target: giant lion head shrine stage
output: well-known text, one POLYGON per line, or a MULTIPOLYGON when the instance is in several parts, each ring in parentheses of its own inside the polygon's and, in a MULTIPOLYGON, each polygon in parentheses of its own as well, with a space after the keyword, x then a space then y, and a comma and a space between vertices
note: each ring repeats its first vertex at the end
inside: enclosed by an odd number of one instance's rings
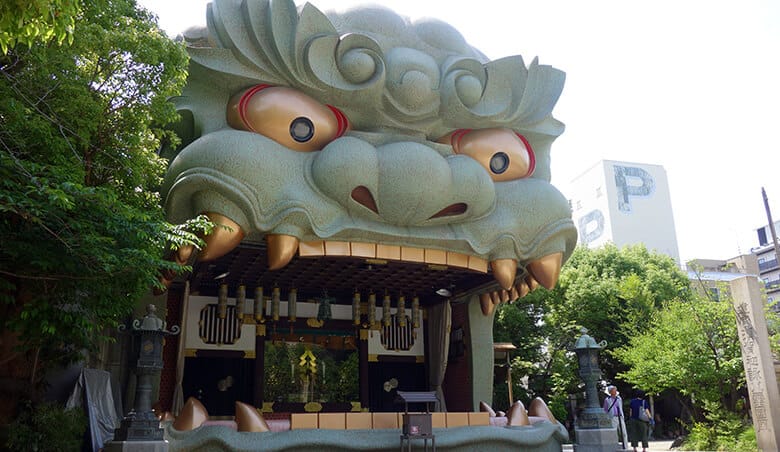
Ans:
MULTIPOLYGON (((165 428, 171 450, 396 450, 405 424, 398 392, 435 394, 432 418, 436 447, 445 450, 559 450, 568 435, 541 399, 514 407, 507 417, 479 413, 480 401, 491 401, 494 377, 492 326, 495 306, 521 298, 538 287, 554 287, 561 267, 575 247, 577 236, 567 200, 550 183, 550 146, 565 127, 551 115, 564 86, 564 72, 515 55, 490 61, 447 24, 433 19, 412 22, 382 7, 363 7, 328 14, 309 4, 272 0, 216 0, 208 6, 207 27, 189 29, 184 36, 191 59, 187 87, 174 101, 182 119, 175 129, 183 141, 177 150, 165 150, 171 161, 162 189, 168 220, 178 224, 204 213, 218 225, 202 250, 183 248, 170 258, 194 267, 188 275, 165 274, 168 308, 183 319, 181 337, 167 341, 176 362, 166 363, 171 379, 160 384, 160 400, 179 416, 165 428)), ((409 411, 426 411, 429 407, 417 405, 409 411)))

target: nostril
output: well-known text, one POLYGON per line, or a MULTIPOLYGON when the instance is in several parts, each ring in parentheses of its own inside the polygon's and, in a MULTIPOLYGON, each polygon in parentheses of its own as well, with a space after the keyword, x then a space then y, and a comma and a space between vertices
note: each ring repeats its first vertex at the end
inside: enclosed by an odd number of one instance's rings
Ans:
POLYGON ((459 215, 465 213, 468 207, 466 203, 457 203, 449 206, 443 209, 429 218, 430 219, 459 215))
POLYGON ((378 214, 378 209, 375 201, 369 189, 364 186, 359 186, 352 190, 351 195, 352 199, 374 212, 378 214))

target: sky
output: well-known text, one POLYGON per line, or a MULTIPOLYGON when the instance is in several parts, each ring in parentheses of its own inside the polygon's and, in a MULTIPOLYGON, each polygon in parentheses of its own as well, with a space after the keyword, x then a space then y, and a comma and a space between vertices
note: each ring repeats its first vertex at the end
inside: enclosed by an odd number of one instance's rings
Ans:
MULTIPOLYGON (((566 72, 566 85, 553 113, 567 128, 552 146, 552 183, 568 197, 567 183, 602 159, 661 165, 667 173, 681 262, 694 258, 725 259, 746 253, 758 245, 755 230, 769 223, 760 189, 765 188, 774 222, 780 219, 780 4, 774 0, 655 0, 651 1, 599 0, 482 0, 475 2, 428 0, 392 0, 382 4, 411 19, 434 17, 455 26, 469 43, 492 59, 521 54, 527 64, 536 56, 541 64, 550 65, 566 72)), ((191 25, 204 25, 207 0, 138 0, 141 5, 157 14, 160 26, 173 38, 191 25)), ((311 0, 312 4, 323 11, 376 2, 349 0, 311 0)))

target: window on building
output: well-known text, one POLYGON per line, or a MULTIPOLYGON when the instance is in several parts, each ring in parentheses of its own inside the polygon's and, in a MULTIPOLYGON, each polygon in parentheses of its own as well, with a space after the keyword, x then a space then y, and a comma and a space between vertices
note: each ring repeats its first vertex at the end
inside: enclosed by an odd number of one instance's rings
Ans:
POLYGON ((708 290, 710 297, 713 301, 720 301, 719 290, 718 288, 714 287, 709 287, 708 290))
POLYGON ((768 241, 766 232, 766 228, 763 227, 759 229, 758 228, 757 232, 759 244, 761 246, 768 244, 768 241))

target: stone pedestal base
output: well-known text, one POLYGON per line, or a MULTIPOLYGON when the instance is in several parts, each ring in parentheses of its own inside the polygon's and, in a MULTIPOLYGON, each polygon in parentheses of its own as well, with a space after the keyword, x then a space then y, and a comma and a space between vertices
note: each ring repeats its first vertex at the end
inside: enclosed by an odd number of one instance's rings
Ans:
POLYGON ((104 452, 168 452, 169 445, 167 441, 108 441, 103 448, 104 452))
POLYGON ((613 428, 603 429, 581 429, 575 428, 576 443, 573 448, 577 452, 614 452, 622 449, 622 445, 618 441, 617 430, 613 428))

